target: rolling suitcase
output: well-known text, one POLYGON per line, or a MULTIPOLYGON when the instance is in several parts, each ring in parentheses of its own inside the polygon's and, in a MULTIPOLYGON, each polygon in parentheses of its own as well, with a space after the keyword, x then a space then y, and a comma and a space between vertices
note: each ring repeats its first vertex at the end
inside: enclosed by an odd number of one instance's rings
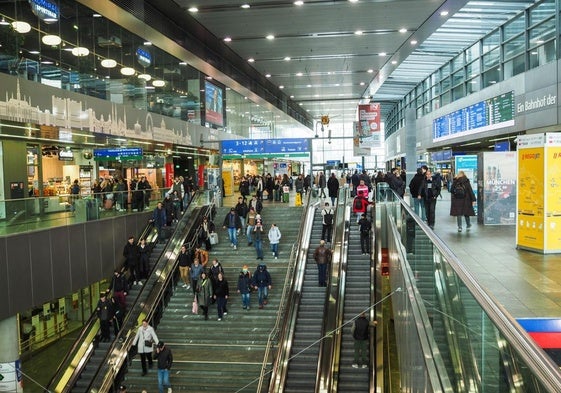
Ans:
POLYGON ((211 245, 215 245, 219 243, 218 234, 215 232, 213 232, 209 234, 209 240, 211 245))

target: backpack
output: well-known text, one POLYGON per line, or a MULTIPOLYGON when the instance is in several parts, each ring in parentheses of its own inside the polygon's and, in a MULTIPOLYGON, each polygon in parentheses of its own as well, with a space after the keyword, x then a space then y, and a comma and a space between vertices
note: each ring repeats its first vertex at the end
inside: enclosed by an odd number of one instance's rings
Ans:
POLYGON ((363 203, 362 198, 358 197, 356 197, 354 203, 354 209, 357 211, 362 211, 363 207, 363 203))
POLYGON ((333 223, 333 211, 331 208, 330 210, 326 210, 326 213, 324 214, 324 218, 323 218, 325 225, 332 225, 333 223))
POLYGON ((462 199, 465 198, 466 194, 466 191, 465 186, 463 183, 459 183, 459 184, 454 185, 451 191, 454 197, 458 199, 462 199))

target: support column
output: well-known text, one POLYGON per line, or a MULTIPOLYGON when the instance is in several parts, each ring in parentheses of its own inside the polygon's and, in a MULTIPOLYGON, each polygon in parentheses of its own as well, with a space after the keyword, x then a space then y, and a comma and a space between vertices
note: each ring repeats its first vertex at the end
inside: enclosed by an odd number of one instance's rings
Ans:
POLYGON ((415 175, 417 166, 417 157, 416 146, 417 142, 416 133, 416 109, 410 108, 405 111, 405 146, 406 168, 407 178, 406 185, 408 185, 411 178, 415 175))
POLYGON ((23 392, 22 382, 21 365, 19 358, 17 317, 13 316, 4 320, 0 321, 0 348, 3 348, 0 352, 0 374, 3 378, 0 378, 0 392, 23 392))

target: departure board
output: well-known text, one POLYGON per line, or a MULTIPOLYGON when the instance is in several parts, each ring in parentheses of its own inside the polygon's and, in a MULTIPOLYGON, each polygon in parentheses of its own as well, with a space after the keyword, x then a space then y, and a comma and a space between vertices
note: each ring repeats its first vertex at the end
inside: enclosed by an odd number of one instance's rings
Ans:
POLYGON ((512 91, 474 104, 433 120, 433 141, 437 141, 490 130, 514 125, 514 95, 512 91))

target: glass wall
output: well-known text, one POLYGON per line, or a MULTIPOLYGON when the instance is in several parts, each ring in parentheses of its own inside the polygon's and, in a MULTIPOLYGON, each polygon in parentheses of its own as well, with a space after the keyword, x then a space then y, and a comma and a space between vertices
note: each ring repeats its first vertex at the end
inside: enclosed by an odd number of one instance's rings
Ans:
POLYGON ((405 109, 414 103, 417 117, 421 117, 441 107, 482 89, 557 59, 557 38, 559 34, 556 24, 556 14, 560 12, 554 0, 542 0, 492 32, 456 56, 422 82, 395 107, 386 120, 386 138, 404 126, 405 109))

